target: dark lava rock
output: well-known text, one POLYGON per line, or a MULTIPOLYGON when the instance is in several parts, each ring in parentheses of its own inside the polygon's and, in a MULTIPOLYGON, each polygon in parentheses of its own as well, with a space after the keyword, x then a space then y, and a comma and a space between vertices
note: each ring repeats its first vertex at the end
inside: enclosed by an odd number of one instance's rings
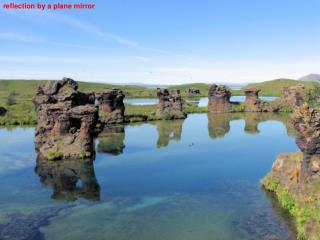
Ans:
POLYGON ((306 104, 304 104, 298 108, 296 108, 292 116, 294 126, 298 132, 298 135, 296 139, 296 143, 304 154, 303 160, 301 164, 301 174, 304 180, 310 177, 315 178, 320 178, 320 109, 315 109, 311 108, 306 104))
POLYGON ((209 100, 208 107, 209 112, 219 113, 226 112, 231 112, 232 110, 232 106, 230 102, 231 92, 229 88, 223 85, 218 85, 214 84, 210 87, 208 95, 209 100))
POLYGON ((50 81, 39 87, 36 95, 33 100, 37 115, 37 126, 35 136, 36 147, 42 157, 49 159, 63 159, 91 157, 94 153, 93 146, 93 134, 98 118, 98 109, 93 105, 94 101, 94 94, 86 94, 78 92, 78 84, 73 79, 65 78, 59 81, 50 81))
POLYGON ((125 107, 123 101, 123 100, 125 96, 121 90, 117 89, 109 89, 107 90, 102 91, 104 92, 95 93, 95 97, 98 103, 99 107, 99 121, 103 124, 112 124, 123 123, 124 121, 124 115, 125 107))
POLYGON ((169 93, 170 92, 166 89, 162 89, 158 88, 157 91, 157 95, 159 99, 159 101, 156 112, 156 115, 160 116, 163 119, 182 119, 186 118, 187 114, 183 112, 183 100, 180 93, 180 90, 173 90, 169 93))
POLYGON ((277 102, 278 102, 279 107, 290 107, 293 109, 298 106, 302 105, 303 101, 304 103, 303 95, 306 89, 305 88, 302 84, 298 84, 298 85, 286 87, 282 90, 282 93, 280 97, 277 102))
POLYGON ((250 112, 270 112, 274 111, 270 104, 268 102, 262 101, 263 100, 259 99, 259 95, 260 89, 250 88, 244 90, 246 98, 244 103, 245 107, 245 111, 250 112))

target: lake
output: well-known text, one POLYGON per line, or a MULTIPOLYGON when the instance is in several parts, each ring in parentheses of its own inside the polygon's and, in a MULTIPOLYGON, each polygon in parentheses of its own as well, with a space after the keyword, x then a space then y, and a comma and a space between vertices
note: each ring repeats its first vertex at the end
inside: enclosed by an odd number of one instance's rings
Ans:
MULTIPOLYGON (((153 105, 158 103, 158 99, 156 98, 135 98, 127 99, 129 98, 125 99, 124 98, 124 103, 128 104, 137 105, 153 105)), ((184 99, 188 102, 193 102, 197 103, 199 107, 207 106, 208 104, 208 98, 206 97, 207 98, 191 99, 184 99)), ((245 96, 232 96, 230 100, 234 102, 244 102, 245 100, 245 96)), ((269 101, 274 101, 277 97, 266 96, 264 97, 260 97, 261 100, 271 102, 269 101)))
POLYGON ((16 128, 0 129, 0 193, 0 239, 42 239, 55 240, 62 239, 151 240, 189 240, 278 239, 296 239, 289 214, 281 209, 273 194, 266 192, 261 188, 259 180, 267 174, 278 154, 282 152, 294 152, 298 149, 295 143, 295 133, 287 115, 257 113, 237 114, 190 114, 186 120, 170 121, 160 121, 109 127, 95 140, 96 148, 96 158, 93 162, 88 160, 46 161, 38 158, 34 148, 34 128, 16 128))

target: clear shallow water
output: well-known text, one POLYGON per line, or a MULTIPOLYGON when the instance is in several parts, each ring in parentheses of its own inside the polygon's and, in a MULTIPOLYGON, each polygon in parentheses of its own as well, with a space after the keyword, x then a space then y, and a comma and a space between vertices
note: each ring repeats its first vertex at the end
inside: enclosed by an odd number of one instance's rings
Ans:
POLYGON ((84 161, 50 162, 37 159, 33 143, 33 128, 0 129, 0 154, 0 239, 138 239, 176 239, 294 239, 289 217, 279 207, 274 197, 261 189, 259 181, 270 169, 273 162, 279 152, 290 152, 298 150, 293 139, 294 132, 286 116, 271 114, 221 114, 215 115, 195 114, 182 121, 163 121, 114 127, 101 134, 96 141, 97 156, 93 163, 84 161))
MULTIPOLYGON (((137 98, 135 99, 124 99, 124 102, 128 104, 137 105, 153 105, 158 103, 158 99, 154 98, 137 98)), ((186 101, 199 103, 198 104, 198 106, 207 106, 208 104, 208 98, 201 98, 197 100, 195 99, 186 99, 186 101)), ((231 101, 236 102, 244 102, 245 98, 245 96, 232 96, 231 99, 231 101)), ((277 98, 275 97, 261 97, 259 98, 265 101, 273 101, 277 98)))

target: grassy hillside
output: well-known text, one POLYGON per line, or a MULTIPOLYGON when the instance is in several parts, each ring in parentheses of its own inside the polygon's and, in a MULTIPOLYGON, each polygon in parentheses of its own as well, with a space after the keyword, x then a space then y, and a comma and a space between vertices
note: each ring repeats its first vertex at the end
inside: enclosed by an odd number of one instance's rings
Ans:
POLYGON ((275 79, 277 80, 265 81, 265 82, 249 84, 241 89, 242 91, 246 88, 256 88, 261 89, 260 95, 263 96, 280 96, 281 92, 281 90, 285 87, 291 86, 299 84, 303 84, 307 89, 310 89, 314 87, 315 82, 310 82, 300 81, 289 79, 275 79))

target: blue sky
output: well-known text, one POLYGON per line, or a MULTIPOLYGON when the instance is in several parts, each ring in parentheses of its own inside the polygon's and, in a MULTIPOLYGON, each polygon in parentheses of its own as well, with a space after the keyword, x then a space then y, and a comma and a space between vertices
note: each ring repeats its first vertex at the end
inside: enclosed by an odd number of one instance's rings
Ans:
MULTIPOLYGON (((280 77, 297 78, 310 73, 320 73, 320 17, 319 13, 320 1, 274 0, 226 0, 222 1, 208 0, 134 0, 86 0, 97 5, 95 10, 70 10, 48 11, 29 10, 21 11, 0 9, 0 78, 5 79, 19 78, 26 79, 59 79, 65 76, 84 81, 123 83, 136 82, 166 84, 197 82, 239 83, 264 81, 280 77)), ((14 2, 42 3, 53 3, 58 1, 19 1, 14 2)), ((78 2, 74 0, 66 0, 61 2, 78 2)))

